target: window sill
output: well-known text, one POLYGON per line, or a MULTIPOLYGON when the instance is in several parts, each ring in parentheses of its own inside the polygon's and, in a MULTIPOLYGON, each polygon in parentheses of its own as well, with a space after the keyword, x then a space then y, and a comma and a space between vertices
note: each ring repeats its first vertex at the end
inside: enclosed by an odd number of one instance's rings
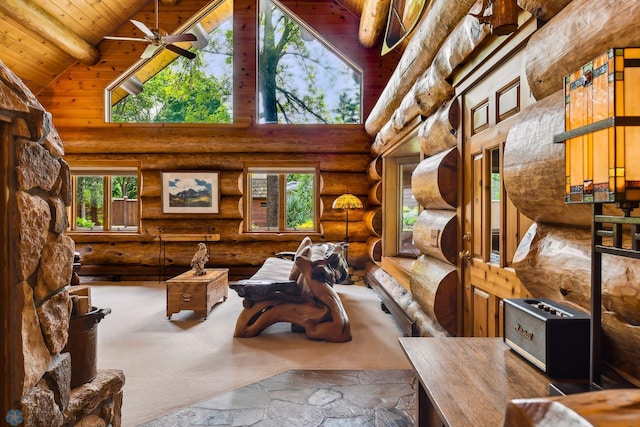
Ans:
POLYGON ((408 291, 410 291, 411 272, 416 259, 399 257, 382 257, 380 264, 381 268, 389 274, 404 288, 408 291))
POLYGON ((268 231, 244 231, 241 233, 245 235, 264 236, 322 236, 322 233, 317 231, 312 230, 288 231, 268 231))

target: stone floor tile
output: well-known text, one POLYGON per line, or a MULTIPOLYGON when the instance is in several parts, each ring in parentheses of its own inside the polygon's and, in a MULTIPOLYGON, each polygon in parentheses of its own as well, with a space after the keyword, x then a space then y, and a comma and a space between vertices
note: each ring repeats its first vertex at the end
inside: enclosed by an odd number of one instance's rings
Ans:
POLYGON ((139 427, 172 427, 203 426, 234 427, 246 426, 257 427, 360 427, 407 427, 415 425, 416 375, 410 370, 350 371, 314 371, 292 370, 229 392, 141 425, 139 427))
POLYGON ((272 399, 268 392, 258 383, 254 383, 221 395, 200 403, 193 405, 193 407, 219 409, 240 409, 260 407, 266 407, 272 399))
POLYGON ((282 419, 287 420, 286 425, 290 425, 293 427, 312 427, 320 425, 325 418, 321 409, 310 405, 303 405, 285 401, 273 400, 270 404, 267 410, 267 417, 273 419, 282 419))
POLYGON ((370 408, 366 408, 358 406, 347 400, 342 398, 334 401, 322 408, 326 418, 344 418, 355 417, 374 414, 374 410, 370 408))
POLYGON ((326 419, 322 426, 325 427, 373 427, 375 422, 373 414, 367 415, 355 417, 341 418, 330 418, 326 419))
POLYGON ((345 399, 349 400, 360 407, 375 408, 373 409, 394 407, 402 397, 415 393, 411 384, 369 384, 354 386, 339 386, 334 388, 343 393, 345 399))
POLYGON ((376 411, 375 424, 376 427, 409 427, 413 426, 413 422, 411 418, 405 413, 395 408, 391 408, 389 409, 384 409, 376 411))
POLYGON ((303 389, 281 389, 268 391, 268 394, 273 401, 275 399, 280 400, 284 400, 297 403, 304 404, 308 403, 308 399, 316 392, 316 388, 307 388, 303 389))
POLYGON ((330 389, 322 388, 317 390, 308 398, 307 402, 312 405, 319 406, 323 406, 328 404, 338 399, 342 398, 342 393, 330 389))

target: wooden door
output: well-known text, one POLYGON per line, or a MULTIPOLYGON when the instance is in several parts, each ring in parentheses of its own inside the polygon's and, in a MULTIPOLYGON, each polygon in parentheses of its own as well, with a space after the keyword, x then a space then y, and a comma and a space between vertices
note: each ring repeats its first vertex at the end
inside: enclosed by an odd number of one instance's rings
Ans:
POLYGON ((532 101, 522 70, 522 55, 518 54, 506 61, 487 77, 470 88, 462 95, 463 131, 462 151, 463 163, 463 206, 461 210, 463 239, 460 261, 464 293, 463 304, 463 334, 467 336, 493 337, 502 335, 502 299, 523 297, 528 295, 510 266, 519 241, 531 224, 530 220, 519 213, 509 199, 502 180, 503 152, 509 129, 522 109, 532 101))

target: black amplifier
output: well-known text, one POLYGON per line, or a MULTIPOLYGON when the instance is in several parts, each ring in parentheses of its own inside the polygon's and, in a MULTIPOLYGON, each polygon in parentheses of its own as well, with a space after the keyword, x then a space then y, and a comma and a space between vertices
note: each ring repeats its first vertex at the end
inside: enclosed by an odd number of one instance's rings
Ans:
POLYGON ((504 342, 514 351, 554 378, 589 378, 590 343, 590 317, 582 312, 547 299, 505 299, 503 307, 504 331, 504 342))

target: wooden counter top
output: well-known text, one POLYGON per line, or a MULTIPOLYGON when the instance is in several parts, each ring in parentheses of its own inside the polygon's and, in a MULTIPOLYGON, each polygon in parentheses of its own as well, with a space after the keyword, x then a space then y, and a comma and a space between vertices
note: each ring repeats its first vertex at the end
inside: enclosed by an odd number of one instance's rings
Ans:
POLYGON ((501 338, 406 338, 400 338, 400 343, 418 376, 420 383, 417 402, 419 426, 434 425, 442 425, 456 427, 502 426, 507 406, 511 399, 521 398, 544 397, 549 395, 549 380, 544 374, 512 352, 503 342, 501 338))

